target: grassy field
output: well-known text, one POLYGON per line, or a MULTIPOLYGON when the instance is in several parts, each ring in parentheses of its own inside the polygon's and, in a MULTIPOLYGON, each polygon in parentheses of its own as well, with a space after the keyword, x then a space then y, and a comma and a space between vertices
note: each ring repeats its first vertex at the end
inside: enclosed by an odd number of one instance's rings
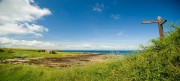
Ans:
MULTIPOLYGON (((101 62, 90 64, 85 66, 77 67, 57 68, 44 67, 32 65, 22 64, 13 65, 9 64, 0 64, 0 81, 146 81, 144 80, 151 81, 178 81, 180 78, 180 69, 178 65, 173 66, 171 61, 167 62, 168 61, 162 62, 162 59, 159 59, 159 57, 155 55, 146 55, 148 56, 140 55, 133 55, 121 60, 117 60, 106 62, 101 62), (146 58, 147 57, 155 57, 151 59, 146 58), (149 60, 154 60, 150 64, 151 61, 149 60)), ((166 60, 170 60, 169 58, 166 60)))
POLYGON ((93 64, 82 67, 75 67, 65 68, 61 69, 55 68, 39 67, 30 65, 0 65, 0 69, 4 69, 0 71, 1 78, 0 79, 2 81, 91 81, 109 81, 116 78, 119 79, 115 76, 111 76, 112 74, 114 75, 114 73, 109 69, 113 69, 114 66, 112 64, 108 63, 98 63, 98 67, 97 64, 93 64), (110 76, 112 77, 110 79, 109 75, 110 76), (112 66, 109 66, 110 65, 112 66))
POLYGON ((82 55, 80 53, 66 52, 61 52, 56 50, 56 53, 58 54, 48 54, 44 52, 37 52, 37 50, 33 49, 16 49, 4 48, 0 48, 0 52, 1 50, 0 55, 0 60, 10 59, 15 58, 28 58, 43 57, 60 57, 73 56, 82 55))
MULTIPOLYGON (((152 45, 143 47, 142 46, 143 50, 138 54, 126 56, 122 59, 116 60, 111 60, 104 62, 91 63, 85 66, 78 67, 78 66, 69 67, 63 68, 54 68, 38 66, 25 64, 18 64, 14 65, 10 64, 0 64, 0 81, 179 81, 180 79, 180 26, 176 26, 176 27, 174 31, 169 33, 169 35, 161 39, 155 39, 151 40, 152 45)), ((1 52, 1 59, 14 58, 20 53, 20 52, 24 54, 29 54, 25 57, 43 57, 41 56, 51 57, 51 55, 47 55, 41 54, 39 55, 35 53, 37 52, 18 51, 17 49, 17 51, 13 53, 1 52), (8 54, 10 55, 5 55, 8 54)), ((54 56, 63 56, 59 54, 58 54, 54 56)), ((66 54, 69 55, 69 53, 66 54)))

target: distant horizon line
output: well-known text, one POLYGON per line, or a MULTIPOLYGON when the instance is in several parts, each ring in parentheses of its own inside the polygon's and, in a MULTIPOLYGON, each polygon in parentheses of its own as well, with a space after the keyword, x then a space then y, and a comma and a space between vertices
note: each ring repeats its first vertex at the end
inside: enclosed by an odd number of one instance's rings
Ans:
POLYGON ((60 49, 46 48, 25 48, 11 47, 0 47, 1 48, 14 49, 26 49, 39 50, 58 50, 62 51, 60 50, 65 51, 100 51, 98 50, 103 51, 109 51, 107 50, 114 51, 127 51, 125 50, 130 51, 137 51, 142 49, 60 49))

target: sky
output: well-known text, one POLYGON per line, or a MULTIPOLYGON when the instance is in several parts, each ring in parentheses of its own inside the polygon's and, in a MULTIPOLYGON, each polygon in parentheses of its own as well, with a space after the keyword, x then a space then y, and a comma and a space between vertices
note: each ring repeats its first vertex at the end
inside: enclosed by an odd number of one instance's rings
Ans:
POLYGON ((21 48, 30 48, 49 49, 72 50, 135 50, 140 49, 139 45, 148 45, 150 39, 157 38, 159 37, 159 33, 157 23, 151 24, 141 24, 142 21, 147 20, 156 20, 159 15, 163 19, 167 19, 167 22, 163 25, 165 31, 168 31, 168 25, 172 22, 177 22, 180 18, 180 1, 178 0, 0 0, 0 47, 21 48))

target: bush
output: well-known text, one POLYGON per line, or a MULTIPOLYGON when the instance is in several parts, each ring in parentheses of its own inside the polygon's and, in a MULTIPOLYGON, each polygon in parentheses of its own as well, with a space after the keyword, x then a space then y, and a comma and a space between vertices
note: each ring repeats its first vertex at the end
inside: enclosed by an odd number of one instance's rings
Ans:
POLYGON ((0 49, 0 52, 3 52, 6 51, 1 48, 0 49))
POLYGON ((171 81, 175 81, 180 80, 180 26, 175 26, 175 31, 169 33, 169 35, 161 39, 155 39, 151 40, 151 45, 149 46, 145 46, 140 54, 134 57, 129 57, 130 61, 131 69, 130 77, 133 77, 130 79, 137 81, 143 80, 148 80, 152 81, 157 80, 163 81, 166 80, 171 81))

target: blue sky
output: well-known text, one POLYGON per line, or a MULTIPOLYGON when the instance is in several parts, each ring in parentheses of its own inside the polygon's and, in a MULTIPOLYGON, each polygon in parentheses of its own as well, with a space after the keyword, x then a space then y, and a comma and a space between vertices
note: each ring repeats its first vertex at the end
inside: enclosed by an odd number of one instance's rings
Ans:
MULTIPOLYGON (((75 49, 97 49, 98 45, 110 46, 114 46, 118 45, 123 47, 117 48, 111 48, 114 49, 137 49, 139 44, 147 44, 150 39, 159 37, 159 33, 158 31, 157 24, 141 24, 141 21, 146 20, 154 20, 158 18, 156 17, 161 15, 162 19, 167 18, 167 23, 163 26, 166 27, 170 22, 174 22, 180 19, 180 5, 179 7, 180 1, 178 0, 36 0, 32 3, 36 5, 40 8, 47 8, 51 13, 51 14, 33 22, 33 23, 41 25, 48 28, 48 32, 43 32, 43 37, 28 37, 9 35, 7 36, 14 39, 19 40, 31 40, 44 41, 57 44, 62 45, 62 49, 74 49, 74 47, 78 47, 75 49), (75 46, 68 46, 67 48, 63 48, 63 45, 71 45, 71 44, 75 45, 82 44, 88 45, 91 47, 86 48, 75 46), (131 46, 130 47, 125 46, 131 46)), ((106 48, 101 47, 100 49, 108 49, 108 47, 106 48)))

